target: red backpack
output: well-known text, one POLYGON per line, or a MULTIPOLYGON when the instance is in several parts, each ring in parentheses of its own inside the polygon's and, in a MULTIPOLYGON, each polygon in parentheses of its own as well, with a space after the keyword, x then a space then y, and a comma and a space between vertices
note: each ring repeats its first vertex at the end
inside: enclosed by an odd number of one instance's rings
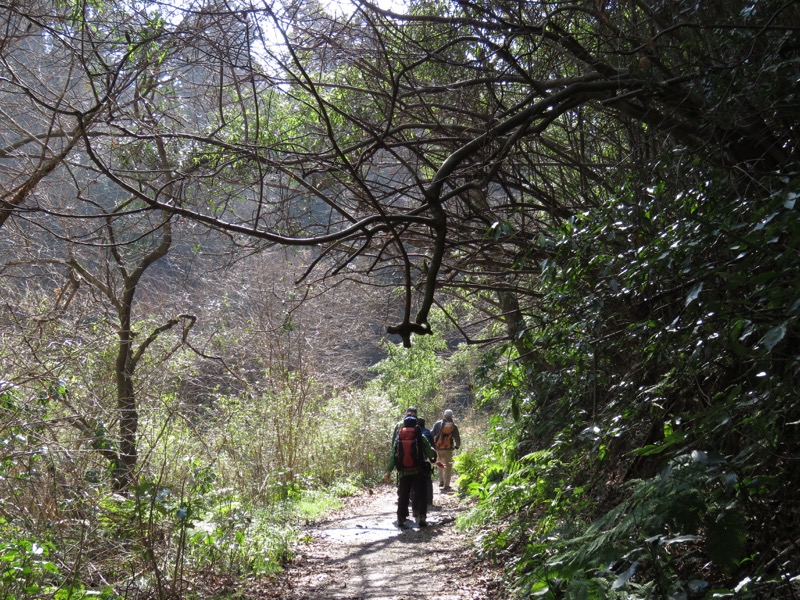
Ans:
POLYGON ((395 466, 400 470, 408 470, 416 468, 421 464, 421 454, 419 440, 421 433, 419 427, 403 427, 399 430, 395 453, 395 466))

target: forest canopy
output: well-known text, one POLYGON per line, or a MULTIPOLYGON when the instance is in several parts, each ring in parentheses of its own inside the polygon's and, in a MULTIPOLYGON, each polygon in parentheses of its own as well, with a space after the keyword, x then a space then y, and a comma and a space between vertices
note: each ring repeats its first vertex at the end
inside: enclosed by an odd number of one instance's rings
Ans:
MULTIPOLYGON (((522 597, 705 597, 743 592, 766 598, 798 593, 798 404, 798 115, 800 111, 800 9, 794 1, 413 1, 393 10, 360 0, 347 12, 315 2, 31 2, 0 2, 3 30, 0 46, 0 475, 4 482, 27 481, 27 493, 0 485, 0 532, 51 544, 66 573, 82 571, 60 542, 40 528, 50 513, 29 507, 38 481, 52 482, 51 511, 61 514, 88 485, 125 499, 118 511, 139 511, 144 495, 163 509, 165 535, 186 535, 175 510, 207 510, 213 475, 250 502, 341 480, 344 467, 329 463, 325 445, 346 446, 358 430, 303 445, 311 417, 351 405, 359 415, 378 414, 388 428, 405 402, 437 411, 455 400, 488 430, 487 443, 461 454, 459 490, 479 500, 469 521, 495 525, 482 550, 508 563, 510 590, 522 597), (246 475, 225 464, 156 462, 176 438, 200 455, 194 436, 197 423, 214 424, 213 444, 253 467, 246 475), (288 416, 279 435, 252 446, 227 425, 251 423, 274 411, 288 416), (182 499, 171 504, 153 500, 161 488, 182 499)), ((381 441, 377 435, 352 475, 366 483, 381 469, 381 441)), ((174 592, 180 578, 150 564, 158 596, 174 592)), ((184 560, 164 550, 164 562, 184 560)))

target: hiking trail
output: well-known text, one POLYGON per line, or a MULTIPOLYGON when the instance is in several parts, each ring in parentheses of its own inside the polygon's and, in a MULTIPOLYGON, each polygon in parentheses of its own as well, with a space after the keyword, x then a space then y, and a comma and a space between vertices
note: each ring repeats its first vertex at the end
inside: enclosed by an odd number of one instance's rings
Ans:
POLYGON ((269 581, 258 581, 244 594, 246 599, 324 600, 495 600, 500 598, 500 571, 473 557, 470 535, 455 531, 454 525, 457 514, 466 508, 454 493, 441 493, 434 484, 434 509, 428 512, 428 528, 420 528, 411 519, 406 523, 412 527, 400 531, 396 526, 396 486, 385 484, 344 500, 344 508, 307 528, 295 550, 295 558, 282 573, 269 581))

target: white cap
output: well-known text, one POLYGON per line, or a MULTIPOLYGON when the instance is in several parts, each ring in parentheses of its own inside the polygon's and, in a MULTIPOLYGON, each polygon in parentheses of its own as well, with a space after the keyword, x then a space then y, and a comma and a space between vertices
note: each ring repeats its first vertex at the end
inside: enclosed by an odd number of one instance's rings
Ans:
POLYGON ((452 418, 453 416, 453 411, 449 409, 446 409, 443 414, 444 417, 447 418, 452 418))

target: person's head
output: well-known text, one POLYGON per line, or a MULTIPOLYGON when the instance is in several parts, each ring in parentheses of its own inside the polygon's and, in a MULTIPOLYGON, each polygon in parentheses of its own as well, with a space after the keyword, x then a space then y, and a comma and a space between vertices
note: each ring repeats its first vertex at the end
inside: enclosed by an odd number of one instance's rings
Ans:
POLYGON ((407 408, 405 414, 405 416, 417 416, 417 408, 412 406, 407 408))
POLYGON ((451 409, 447 409, 443 412, 443 416, 445 420, 452 420, 453 418, 453 412, 451 409))
POLYGON ((412 415, 409 415, 404 418, 403 422, 403 426, 406 427, 416 427, 418 424, 416 417, 412 415))
POLYGON ((420 427, 424 428, 425 426, 425 419, 423 418, 417 418, 417 423, 420 427))

